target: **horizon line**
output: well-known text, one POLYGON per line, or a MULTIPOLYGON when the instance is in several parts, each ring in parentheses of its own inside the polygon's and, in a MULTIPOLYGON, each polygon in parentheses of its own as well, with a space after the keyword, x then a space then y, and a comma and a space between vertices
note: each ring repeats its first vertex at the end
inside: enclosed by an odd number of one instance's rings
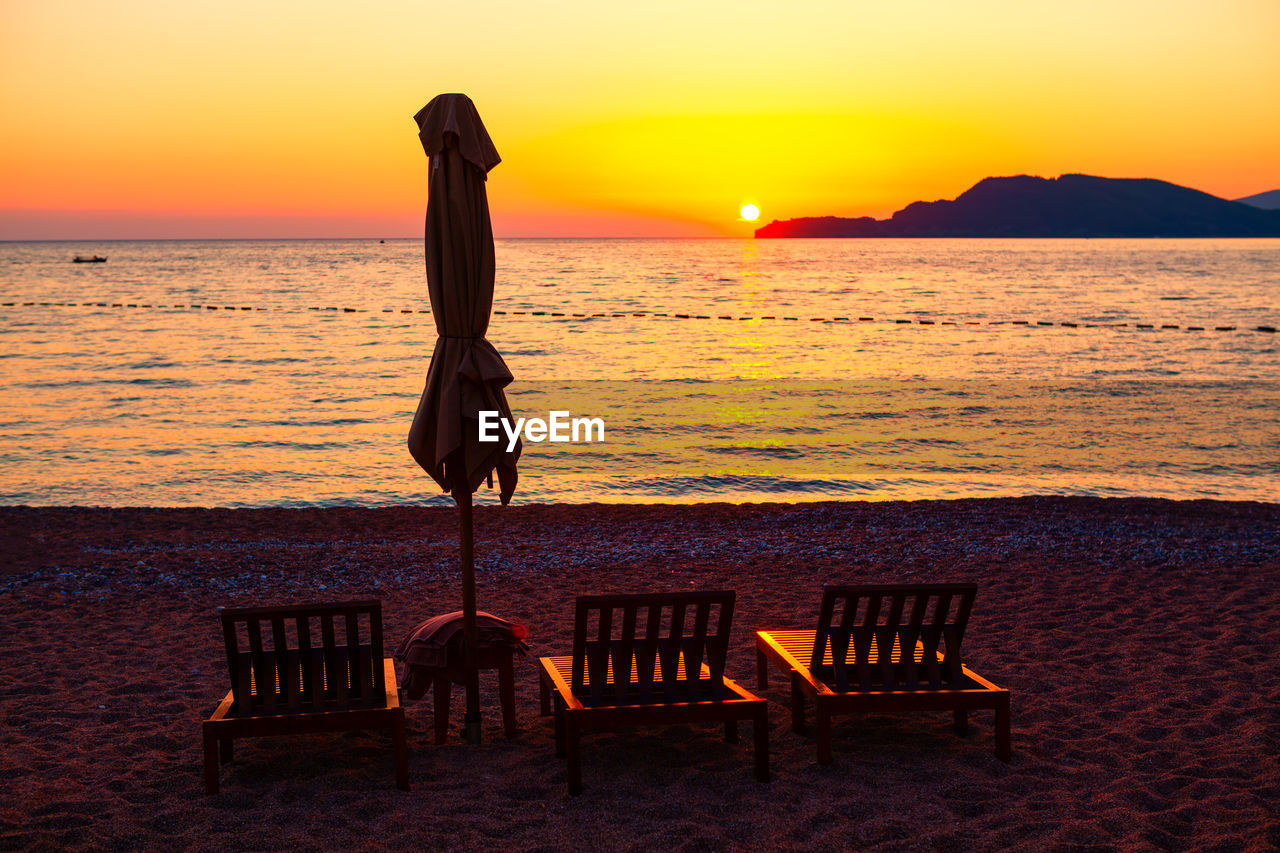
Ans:
MULTIPOLYGON (((936 236, 781 237, 758 237, 752 234, 744 236, 721 235, 699 236, 591 236, 495 236, 495 240, 582 241, 677 241, 760 240, 774 242, 793 242, 797 240, 893 241, 912 240, 944 241, 949 240, 1245 240, 1280 240, 1280 237, 1254 236, 1221 237, 1169 236, 1127 237, 1101 236, 1004 236, 982 237, 936 236)), ((363 242, 422 241, 423 237, 294 237, 154 237, 104 238, 55 238, 15 239, 0 237, 0 245, 34 243, 119 243, 142 242, 329 242, 359 241, 363 242)))
MULTIPOLYGON (((374 242, 424 240, 422 236, 403 237, 329 236, 294 236, 290 237, 122 237, 100 238, 67 237, 57 238, 33 238, 29 239, 0 237, 0 244, 23 243, 62 243, 85 242, 108 243, 141 242, 243 242, 247 241, 270 242, 305 241, 370 241, 374 242)), ((525 235, 503 236, 495 235, 494 240, 730 240, 757 239, 754 235, 740 236, 725 235, 693 236, 681 235, 659 236, 578 235, 574 236, 558 235, 525 235)))

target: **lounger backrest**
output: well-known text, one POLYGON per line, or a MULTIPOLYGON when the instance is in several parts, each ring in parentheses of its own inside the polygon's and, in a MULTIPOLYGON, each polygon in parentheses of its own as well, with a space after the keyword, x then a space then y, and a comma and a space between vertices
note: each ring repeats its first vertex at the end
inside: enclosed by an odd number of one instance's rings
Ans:
POLYGON ((651 704, 722 699, 726 694, 723 676, 735 596, 733 591, 696 592, 578 597, 576 604, 571 676, 571 688, 576 695, 593 704, 637 702, 651 704), (710 676, 701 675, 702 663, 706 663, 710 676))
POLYGON ((938 689, 962 683, 960 647, 977 589, 976 584, 911 584, 901 585, 825 586, 810 664, 811 670, 838 692, 895 689, 938 689))
POLYGON ((236 714, 263 714, 341 710, 363 707, 381 707, 386 702, 381 609, 380 602, 375 600, 280 607, 228 608, 220 611, 236 714))

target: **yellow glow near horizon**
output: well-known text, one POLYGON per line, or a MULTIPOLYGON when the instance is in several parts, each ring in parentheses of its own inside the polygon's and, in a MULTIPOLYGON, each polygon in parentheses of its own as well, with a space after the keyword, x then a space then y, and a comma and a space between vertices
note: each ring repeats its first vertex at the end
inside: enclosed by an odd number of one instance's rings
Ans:
POLYGON ((748 221, 756 221, 759 217, 760 211, 757 205, 749 203, 743 205, 740 210, 741 219, 748 221))
POLYGON ((120 228, 206 229, 239 219, 277 223, 286 233, 391 236, 416 234, 425 198, 425 161, 409 117, 437 92, 463 91, 474 99, 504 160, 488 182, 495 229, 500 236, 555 234, 745 235, 744 222, 725 222, 724 201, 747 187, 769 201, 769 217, 887 215, 913 201, 951 198, 987 175, 1081 172, 1118 177, 1154 176, 1231 198, 1280 187, 1280 114, 1272 106, 1280 86, 1280 4, 1269 0, 978 0, 866 5, 820 0, 784 12, 766 2, 607 4, 576 0, 547 5, 485 0, 464 7, 383 0, 358 8, 340 2, 180 4, 151 0, 109 5, 75 0, 11 0, 0 7, 0 102, 7 128, 0 143, 0 238, 29 236, 30 223, 47 221, 47 237, 70 236, 68 222, 120 228))

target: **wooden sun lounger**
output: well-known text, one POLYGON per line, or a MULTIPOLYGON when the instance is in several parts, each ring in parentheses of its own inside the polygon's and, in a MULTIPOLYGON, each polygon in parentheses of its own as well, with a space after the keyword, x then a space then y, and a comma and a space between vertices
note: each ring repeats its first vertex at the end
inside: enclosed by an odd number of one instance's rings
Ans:
POLYGON ((768 781, 768 731, 766 702, 723 675, 735 595, 732 591, 578 597, 576 605, 572 655, 540 658, 541 708, 544 717, 554 709, 557 756, 568 759, 569 794, 581 793, 580 735, 585 730, 696 722, 724 722, 727 741, 736 742, 738 720, 753 722, 756 779, 768 781))
POLYGON ((817 722, 817 762, 822 765, 831 764, 831 715, 919 710, 952 710, 956 731, 965 733, 968 711, 986 709, 995 711, 995 752, 1002 761, 1010 761, 1010 693, 966 668, 961 662, 960 647, 977 589, 975 584, 825 586, 816 630, 757 631, 757 672, 759 689, 766 689, 770 661, 790 677, 793 730, 805 731, 805 697, 812 701, 817 722))
POLYGON ((383 657, 381 605, 377 600, 295 606, 224 609, 221 614, 231 688, 210 719, 203 723, 204 770, 206 794, 216 794, 219 789, 219 759, 226 763, 232 759, 234 738, 381 728, 392 729, 397 788, 409 790, 404 713, 399 703, 393 660, 383 657))

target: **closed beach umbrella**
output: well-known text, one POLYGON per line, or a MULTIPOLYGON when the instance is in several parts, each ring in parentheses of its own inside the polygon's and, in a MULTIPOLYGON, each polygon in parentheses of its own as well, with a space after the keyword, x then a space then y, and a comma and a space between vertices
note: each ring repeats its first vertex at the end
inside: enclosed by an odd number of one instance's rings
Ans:
POLYGON ((485 338, 491 312, 495 274, 494 245, 486 192, 487 172, 501 161, 471 100, 463 94, 439 94, 415 115, 422 144, 430 162, 425 234, 426 279, 438 337, 407 443, 414 459, 456 501, 459 511, 467 703, 466 729, 469 742, 479 742, 480 724, 478 677, 474 659, 477 646, 473 538, 472 493, 497 470, 502 503, 506 505, 515 489, 520 443, 508 453, 506 436, 500 428, 501 441, 486 443, 479 442, 479 412, 495 411, 512 420, 503 389, 513 378, 499 353, 485 338))

